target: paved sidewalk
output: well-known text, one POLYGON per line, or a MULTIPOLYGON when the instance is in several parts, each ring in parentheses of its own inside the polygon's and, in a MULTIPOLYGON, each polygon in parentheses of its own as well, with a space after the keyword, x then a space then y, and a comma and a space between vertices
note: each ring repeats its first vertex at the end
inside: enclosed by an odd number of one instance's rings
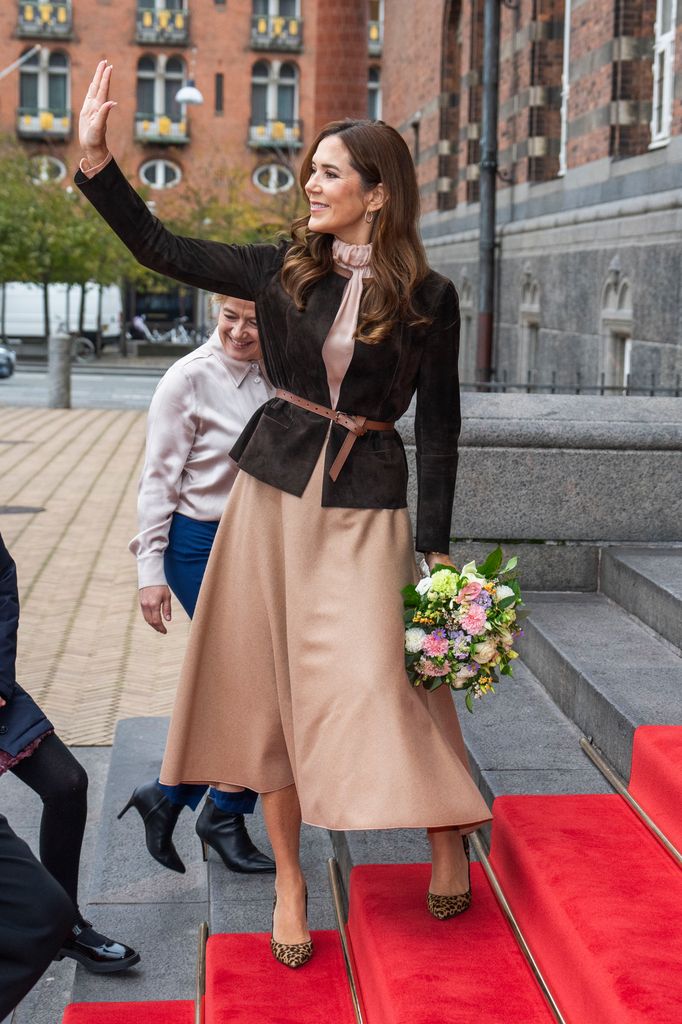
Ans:
POLYGON ((132 716, 170 713, 188 630, 188 620, 176 601, 168 636, 160 636, 144 623, 138 608, 135 563, 126 546, 136 531, 136 489, 143 458, 145 413, 132 411, 91 409, 63 410, 0 408, 0 530, 18 566, 22 613, 19 640, 18 678, 44 708, 65 743, 79 745, 110 745, 117 720, 132 716))

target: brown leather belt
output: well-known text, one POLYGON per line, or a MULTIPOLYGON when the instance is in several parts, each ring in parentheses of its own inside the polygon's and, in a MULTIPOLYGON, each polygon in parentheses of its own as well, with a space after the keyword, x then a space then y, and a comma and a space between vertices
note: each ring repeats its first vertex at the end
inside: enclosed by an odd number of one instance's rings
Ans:
POLYGON ((383 422, 370 420, 363 416, 351 415, 319 405, 294 394, 286 390, 278 388, 275 393, 276 397, 280 398, 294 405, 338 423, 347 429, 348 433, 329 472, 330 477, 335 482, 357 438, 372 430, 389 430, 394 428, 394 422, 383 422))

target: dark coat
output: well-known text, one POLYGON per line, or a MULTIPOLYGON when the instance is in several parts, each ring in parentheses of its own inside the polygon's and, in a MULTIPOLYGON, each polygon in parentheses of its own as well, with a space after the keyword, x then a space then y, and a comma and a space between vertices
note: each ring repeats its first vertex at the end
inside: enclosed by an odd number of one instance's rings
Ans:
POLYGON ((11 557, 0 534, 0 694, 8 703, 0 709, 0 749, 14 757, 42 735, 53 728, 36 703, 17 683, 15 673, 19 604, 15 563, 11 557))
MULTIPOLYGON (((236 246, 175 236, 163 227, 112 162, 90 180, 79 171, 75 182, 138 260, 147 267, 192 286, 255 301, 266 370, 273 384, 328 408, 331 402, 321 349, 338 310, 347 278, 332 271, 309 292, 306 309, 300 313, 280 282, 280 269, 289 244, 236 246)), ((353 357, 341 387, 338 408, 344 412, 383 422, 394 422, 407 411, 415 391, 418 494, 416 544, 419 550, 447 551, 455 486, 460 415, 458 370, 459 312, 456 290, 449 280, 431 271, 415 293, 415 305, 434 319, 427 328, 398 323, 384 341, 376 346, 356 342, 353 357)), ((241 468, 258 479, 295 495, 302 494, 315 466, 329 429, 329 421, 274 397, 254 415, 231 453, 241 468)), ((407 464, 401 438, 392 431, 370 432, 357 440, 335 483, 325 473, 322 506, 360 508, 398 508, 407 506, 407 464)), ((333 424, 324 462, 328 471, 347 433, 341 425, 333 424)))

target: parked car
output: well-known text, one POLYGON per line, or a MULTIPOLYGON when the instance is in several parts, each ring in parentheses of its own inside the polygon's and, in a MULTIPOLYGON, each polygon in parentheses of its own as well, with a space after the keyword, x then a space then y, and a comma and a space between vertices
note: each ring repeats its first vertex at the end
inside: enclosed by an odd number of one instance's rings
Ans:
POLYGON ((5 379, 11 377, 14 372, 16 363, 16 355, 14 351, 6 346, 0 344, 0 379, 5 379))

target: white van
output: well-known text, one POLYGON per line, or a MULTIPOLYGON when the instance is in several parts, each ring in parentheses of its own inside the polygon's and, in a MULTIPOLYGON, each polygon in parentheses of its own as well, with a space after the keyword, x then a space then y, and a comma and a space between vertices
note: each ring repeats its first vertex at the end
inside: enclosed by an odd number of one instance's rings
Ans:
MULTIPOLYGON (((35 358, 46 354, 46 330, 43 305, 43 291, 40 285, 11 282, 4 286, 4 321, 5 337, 17 353, 20 360, 24 357, 35 358)), ((50 284, 49 289, 49 307, 50 329, 53 333, 62 326, 68 331, 78 331, 81 296, 81 286, 59 284, 50 284)), ((102 336, 105 343, 118 340, 122 328, 122 306, 120 289, 115 285, 103 288, 100 323, 102 336)), ((82 332, 93 341, 97 332, 98 286, 94 281, 86 286, 85 314, 82 332)), ((2 296, 0 292, 0 320, 2 311, 2 296)))

